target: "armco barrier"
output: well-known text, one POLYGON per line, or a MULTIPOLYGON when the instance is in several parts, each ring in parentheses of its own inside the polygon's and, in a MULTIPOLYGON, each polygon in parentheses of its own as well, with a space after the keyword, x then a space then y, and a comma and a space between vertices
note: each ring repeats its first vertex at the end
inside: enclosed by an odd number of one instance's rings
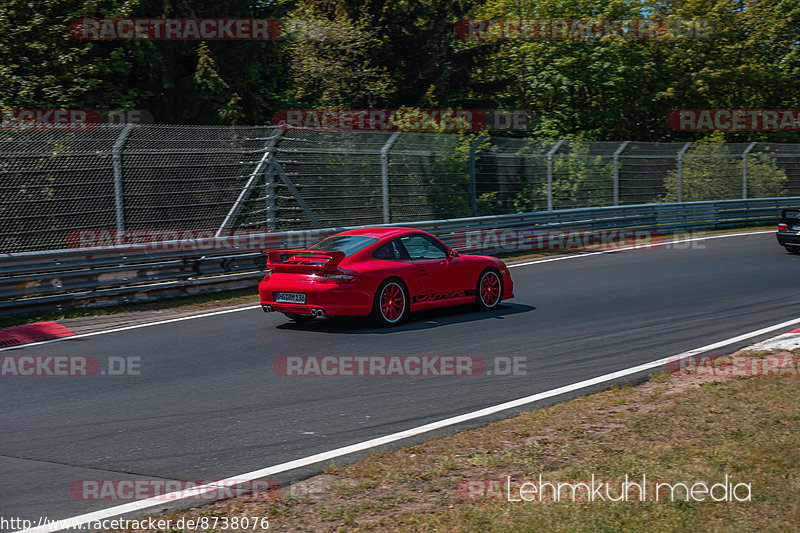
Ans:
MULTIPOLYGON (((255 289, 265 267, 264 255, 250 245, 220 238, 162 243, 155 249, 142 244, 101 248, 89 248, 10 254, 0 254, 0 312, 21 312, 69 306, 99 306, 131 301, 146 301, 171 296, 248 287, 255 289)), ((630 229, 652 230, 664 235, 680 232, 755 226, 775 223, 781 210, 800 207, 800 197, 604 207, 394 224, 394 226, 419 228, 431 232, 450 245, 459 247, 470 232, 540 230, 592 231, 630 229)), ((347 228, 330 228, 321 230, 259 234, 258 242, 267 243, 269 248, 300 247, 347 228)), ((486 243, 472 242, 468 252, 496 253, 520 251, 527 248, 492 240, 486 243)))

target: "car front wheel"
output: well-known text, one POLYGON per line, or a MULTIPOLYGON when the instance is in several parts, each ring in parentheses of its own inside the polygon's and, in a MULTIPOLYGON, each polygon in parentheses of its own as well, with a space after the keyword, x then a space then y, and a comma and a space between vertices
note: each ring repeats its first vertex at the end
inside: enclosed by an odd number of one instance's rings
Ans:
POLYGON ((476 289, 476 303, 481 310, 491 310, 498 306, 501 300, 503 288, 501 279, 498 272, 493 269, 483 271, 479 278, 476 289))

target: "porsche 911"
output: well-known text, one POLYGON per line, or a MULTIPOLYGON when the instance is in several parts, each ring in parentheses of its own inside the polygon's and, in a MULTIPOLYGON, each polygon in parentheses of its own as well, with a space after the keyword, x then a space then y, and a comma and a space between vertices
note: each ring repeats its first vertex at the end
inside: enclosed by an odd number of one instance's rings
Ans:
POLYGON ((513 298, 513 284, 508 268, 502 260, 489 256, 462 254, 427 232, 410 228, 378 227, 350 230, 327 237, 302 250, 267 250, 267 274, 258 286, 262 310, 282 312, 293 321, 302 322, 328 316, 372 316, 380 326, 394 326, 401 322, 412 312, 441 307, 474 303, 481 310, 495 309, 502 300, 513 298))

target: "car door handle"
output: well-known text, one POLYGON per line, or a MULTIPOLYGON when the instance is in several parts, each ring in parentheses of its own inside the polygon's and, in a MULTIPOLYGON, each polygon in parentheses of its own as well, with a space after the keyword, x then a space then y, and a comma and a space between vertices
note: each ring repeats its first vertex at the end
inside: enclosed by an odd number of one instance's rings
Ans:
POLYGON ((426 270, 419 270, 419 274, 422 275, 427 275, 428 271, 426 270))

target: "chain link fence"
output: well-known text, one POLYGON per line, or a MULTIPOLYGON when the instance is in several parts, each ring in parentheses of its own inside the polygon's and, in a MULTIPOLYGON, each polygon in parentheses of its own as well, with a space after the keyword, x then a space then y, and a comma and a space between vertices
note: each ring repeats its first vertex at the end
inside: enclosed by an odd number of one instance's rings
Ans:
POLYGON ((104 125, 89 131, 0 131, 0 248, 6 253, 128 243, 138 232, 148 239, 176 240, 243 232, 284 231, 494 215, 588 207, 688 201, 800 196, 800 145, 757 143, 672 143, 549 141, 469 135, 402 132, 365 132, 242 127, 141 125, 104 125))

